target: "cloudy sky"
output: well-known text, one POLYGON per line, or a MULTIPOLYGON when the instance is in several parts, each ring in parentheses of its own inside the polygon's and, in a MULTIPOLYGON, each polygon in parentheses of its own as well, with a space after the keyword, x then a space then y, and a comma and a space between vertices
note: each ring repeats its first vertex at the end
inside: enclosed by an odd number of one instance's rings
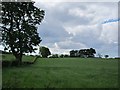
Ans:
MULTIPOLYGON (((77 1, 71 2, 60 0, 56 2, 55 0, 51 2, 47 0, 42 1, 44 0, 38 1, 40 0, 35 0, 35 6, 44 10, 45 10, 45 17, 42 23, 38 27, 39 36, 42 38, 41 46, 45 46, 48 47, 53 54, 69 54, 69 51, 74 49, 77 50, 85 48, 92 48, 96 49, 97 54, 99 53, 103 55, 107 54, 111 56, 109 57, 113 57, 118 56, 118 21, 117 23, 118 15, 118 3, 116 2, 79 2, 77 1)), ((0 46, 0 50, 4 48, 0 46)))
POLYGON ((35 3, 36 6, 44 10, 45 10, 45 17, 43 21, 39 27, 38 26, 38 31, 40 36, 42 39, 41 46, 46 46, 51 49, 49 50, 53 53, 56 53, 61 54, 59 53, 68 54, 70 50, 74 49, 91 48, 95 48, 97 53, 99 53, 103 55, 107 54, 111 56, 111 57, 116 56, 118 56, 118 26, 118 22, 112 20, 117 20, 118 18, 118 3, 116 2, 59 2, 39 2, 39 1, 35 3), (104 22, 108 21, 107 22, 107 23, 104 22))

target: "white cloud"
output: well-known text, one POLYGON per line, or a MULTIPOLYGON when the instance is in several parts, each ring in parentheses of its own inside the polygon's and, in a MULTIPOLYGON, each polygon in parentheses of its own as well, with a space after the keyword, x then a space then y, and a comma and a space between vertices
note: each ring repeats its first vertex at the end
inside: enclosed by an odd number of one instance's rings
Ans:
POLYGON ((113 3, 109 2, 107 3, 102 3, 92 4, 88 6, 86 6, 90 9, 87 11, 93 11, 94 13, 93 14, 94 18, 91 22, 92 24, 96 23, 100 23, 99 24, 104 22, 105 21, 109 19, 117 18, 118 14, 118 5, 117 7, 118 3, 113 3))
POLYGON ((70 49, 59 49, 53 48, 49 48, 52 54, 69 54, 70 49))
POLYGON ((117 22, 113 22, 111 23, 103 24, 103 27, 101 35, 99 38, 101 40, 105 43, 108 44, 114 43, 118 42, 118 23, 117 22))
POLYGON ((49 9, 54 8, 63 1, 61 0, 62 1, 58 0, 52 0, 54 1, 46 0, 36 0, 36 1, 35 5, 39 7, 39 5, 45 6, 44 7, 49 9))
POLYGON ((76 43, 76 42, 70 40, 66 40, 64 41, 58 42, 58 44, 61 48, 68 49, 74 49, 87 48, 86 45, 83 44, 79 42, 76 43))
POLYGON ((97 25, 84 25, 70 26, 64 26, 65 30, 70 34, 73 34, 75 36, 79 34, 80 35, 88 36, 87 35, 89 36, 91 33, 93 37, 94 36, 98 37, 99 34, 100 36, 101 29, 100 31, 101 27, 102 26, 95 24, 97 25))
POLYGON ((92 13, 85 10, 80 9, 82 8, 76 7, 78 8, 73 8, 68 11, 69 14, 74 16, 81 17, 86 18, 84 17, 88 18, 92 18, 93 16, 93 14, 92 13))
POLYGON ((98 23, 99 24, 103 22, 107 19, 109 19, 114 18, 118 16, 118 3, 110 3, 112 2, 105 3, 101 2, 99 3, 95 2, 97 3, 85 2, 87 3, 80 3, 86 7, 86 9, 81 9, 81 7, 77 7, 69 9, 69 13, 70 15, 84 18, 91 19, 91 23, 88 24, 94 24, 98 23))
POLYGON ((86 46, 85 45, 81 43, 77 43, 70 41, 65 41, 57 43, 56 43, 52 46, 56 46, 54 47, 49 48, 53 55, 54 54, 69 54, 69 51, 75 49, 79 49, 86 48, 86 46))
POLYGON ((60 49, 60 48, 57 43, 54 43, 54 48, 59 49, 60 49))

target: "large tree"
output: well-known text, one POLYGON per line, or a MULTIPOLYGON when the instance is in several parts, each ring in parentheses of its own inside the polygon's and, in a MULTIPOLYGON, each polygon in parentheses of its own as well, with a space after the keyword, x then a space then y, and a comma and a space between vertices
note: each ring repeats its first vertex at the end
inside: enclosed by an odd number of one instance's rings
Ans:
POLYGON ((22 57, 23 53, 33 52, 36 49, 32 47, 35 46, 37 46, 41 41, 41 39, 38 34, 37 31, 37 26, 35 25, 39 25, 43 19, 45 14, 44 10, 42 10, 34 6, 34 2, 2 2, 2 14, 1 19, 2 17, 2 23, 0 24, 2 29, 2 43, 5 47, 7 49, 11 50, 13 55, 14 55, 16 59, 20 64, 22 61, 22 57))

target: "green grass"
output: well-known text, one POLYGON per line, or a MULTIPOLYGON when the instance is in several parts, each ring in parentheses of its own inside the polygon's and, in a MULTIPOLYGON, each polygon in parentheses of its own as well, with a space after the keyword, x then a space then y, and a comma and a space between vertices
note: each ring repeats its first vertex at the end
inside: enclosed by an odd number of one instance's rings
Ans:
MULTIPOLYGON (((11 61, 15 60, 15 57, 11 54, 2 54, 2 60, 5 61, 6 60, 11 61)), ((36 56, 31 56, 23 55, 23 61, 32 61, 35 57, 36 56)))
POLYGON ((77 58, 39 58, 35 64, 26 66, 19 67, 3 68, 2 76, 3 78, 3 88, 9 87, 28 88, 114 88, 118 87, 118 62, 117 60, 107 59, 95 59, 77 58))

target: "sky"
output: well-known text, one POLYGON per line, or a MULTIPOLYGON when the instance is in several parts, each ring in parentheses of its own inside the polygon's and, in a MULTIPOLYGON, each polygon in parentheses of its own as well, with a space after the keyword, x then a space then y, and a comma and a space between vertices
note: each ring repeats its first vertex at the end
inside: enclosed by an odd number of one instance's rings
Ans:
MULTIPOLYGON (((78 2, 78 0, 73 2, 73 0, 72 1, 58 0, 59 1, 54 0, 50 2, 49 0, 35 0, 35 6, 41 9, 45 10, 45 15, 44 19, 41 24, 41 25, 38 26, 38 31, 39 35, 42 39, 42 41, 40 44, 40 46, 45 46, 49 48, 52 54, 69 54, 69 51, 72 50, 78 50, 88 48, 94 48, 96 51, 96 55, 99 54, 103 55, 103 56, 107 54, 111 57, 115 57, 118 56, 118 10, 118 3, 116 2, 84 2, 78 2)), ((2 45, 1 47, 0 45, 0 49, 3 49, 2 45)), ((38 51, 36 51, 36 54, 38 54, 38 51)))
POLYGON ((60 1, 58 2, 46 2, 38 1, 35 3, 35 7, 36 6, 44 10, 45 10, 45 17, 41 24, 38 27, 39 36, 42 38, 41 46, 45 46, 48 47, 53 54, 57 53, 58 54, 69 54, 69 51, 74 49, 75 50, 79 50, 85 48, 94 48, 98 55, 98 53, 103 55, 107 54, 111 57, 112 57, 118 56, 118 24, 117 20, 118 18, 118 3, 116 2, 67 2, 60 1))

